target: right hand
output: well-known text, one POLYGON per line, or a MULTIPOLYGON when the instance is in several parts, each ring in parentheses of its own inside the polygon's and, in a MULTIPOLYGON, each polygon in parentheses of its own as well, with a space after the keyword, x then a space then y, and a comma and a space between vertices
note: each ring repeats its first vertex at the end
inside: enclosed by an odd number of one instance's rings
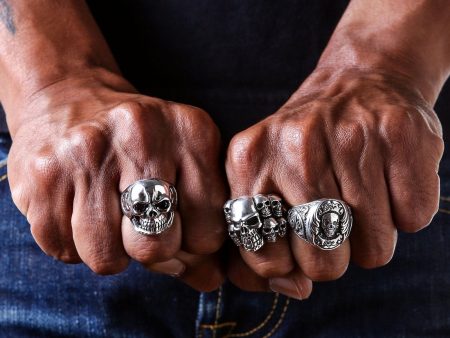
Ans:
POLYGON ((223 272, 216 254, 224 241, 226 228, 222 214, 222 205, 227 196, 224 179, 219 166, 220 139, 218 129, 208 115, 198 108, 141 95, 125 80, 117 75, 100 71, 96 71, 54 83, 21 100, 21 104, 11 108, 7 114, 21 119, 11 130, 13 141, 8 160, 8 173, 13 201, 31 225, 31 232, 38 245, 47 254, 68 263, 77 263, 82 261, 98 274, 113 274, 125 270, 131 257, 151 270, 178 276, 188 284, 199 290, 213 290, 223 282, 223 272), (147 236, 137 233, 120 208, 120 194, 128 185, 141 178, 159 178, 175 184, 178 194, 178 210, 172 227, 159 235, 147 236))

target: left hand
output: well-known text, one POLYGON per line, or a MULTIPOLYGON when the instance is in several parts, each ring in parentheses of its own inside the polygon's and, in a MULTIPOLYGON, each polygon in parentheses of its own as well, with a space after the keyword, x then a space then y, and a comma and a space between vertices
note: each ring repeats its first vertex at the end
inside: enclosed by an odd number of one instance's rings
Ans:
POLYGON ((352 69, 336 70, 327 68, 316 70, 278 112, 235 136, 230 144, 226 166, 232 198, 247 195, 276 193, 281 196, 289 207, 322 198, 336 198, 346 201, 353 210, 354 224, 349 239, 333 251, 323 251, 298 238, 293 232, 275 243, 267 243, 257 252, 241 251, 229 265, 228 274, 231 281, 243 289, 262 290, 272 289, 297 298, 307 298, 312 288, 311 280, 320 281, 338 279, 346 270, 350 259, 361 267, 374 268, 387 264, 392 258, 396 245, 398 229, 408 232, 415 232, 427 226, 438 209, 439 195, 438 167, 443 151, 442 130, 437 116, 412 85, 398 75, 380 73, 376 71, 352 69))

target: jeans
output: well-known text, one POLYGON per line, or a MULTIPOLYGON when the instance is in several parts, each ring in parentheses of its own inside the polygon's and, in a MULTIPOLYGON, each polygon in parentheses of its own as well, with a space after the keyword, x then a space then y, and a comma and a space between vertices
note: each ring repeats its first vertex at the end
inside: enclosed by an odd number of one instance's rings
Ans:
POLYGON ((29 231, 29 225, 12 202, 8 183, 6 159, 11 143, 9 133, 0 135, 0 337, 211 337, 421 337, 450 337, 450 252, 447 247, 450 236, 450 153, 446 151, 440 169, 442 192, 440 210, 429 227, 414 235, 400 233, 395 256, 388 266, 372 270, 365 270, 351 265, 345 275, 337 281, 316 283, 311 297, 303 301, 293 300, 279 294, 243 292, 227 282, 219 290, 209 293, 197 293, 174 278, 148 272, 138 264, 132 263, 126 271, 114 276, 97 276, 83 264, 67 265, 46 256, 35 243, 29 231))

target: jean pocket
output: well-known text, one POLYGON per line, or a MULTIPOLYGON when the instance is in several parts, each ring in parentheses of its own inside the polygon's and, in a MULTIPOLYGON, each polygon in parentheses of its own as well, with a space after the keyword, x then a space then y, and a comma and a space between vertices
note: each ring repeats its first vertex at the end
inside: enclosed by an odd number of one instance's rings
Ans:
POLYGON ((279 337, 283 327, 285 318, 289 307, 290 299, 279 294, 271 293, 251 293, 240 290, 227 282, 218 291, 210 293, 203 293, 200 298, 199 307, 199 316, 197 320, 197 333, 196 338, 202 338, 241 337, 250 338, 273 337, 279 337))

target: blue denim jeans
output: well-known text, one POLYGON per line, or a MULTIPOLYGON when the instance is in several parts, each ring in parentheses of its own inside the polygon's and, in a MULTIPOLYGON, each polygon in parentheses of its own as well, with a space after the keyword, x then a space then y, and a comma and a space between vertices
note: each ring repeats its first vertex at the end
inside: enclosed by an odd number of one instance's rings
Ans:
POLYGON ((12 141, 8 134, 0 134, 0 337, 216 337, 413 337, 450 337, 450 253, 448 246, 450 235, 450 154, 446 152, 440 169, 442 193, 440 210, 429 227, 414 235, 400 233, 395 256, 390 264, 382 268, 366 270, 350 265, 347 273, 337 281, 316 283, 311 297, 303 301, 292 300, 278 294, 243 292, 227 282, 219 290, 209 293, 197 293, 173 278, 150 273, 137 264, 133 264, 123 273, 113 276, 97 276, 84 265, 65 265, 45 255, 34 242, 27 222, 12 202, 8 183, 6 158, 12 141))

